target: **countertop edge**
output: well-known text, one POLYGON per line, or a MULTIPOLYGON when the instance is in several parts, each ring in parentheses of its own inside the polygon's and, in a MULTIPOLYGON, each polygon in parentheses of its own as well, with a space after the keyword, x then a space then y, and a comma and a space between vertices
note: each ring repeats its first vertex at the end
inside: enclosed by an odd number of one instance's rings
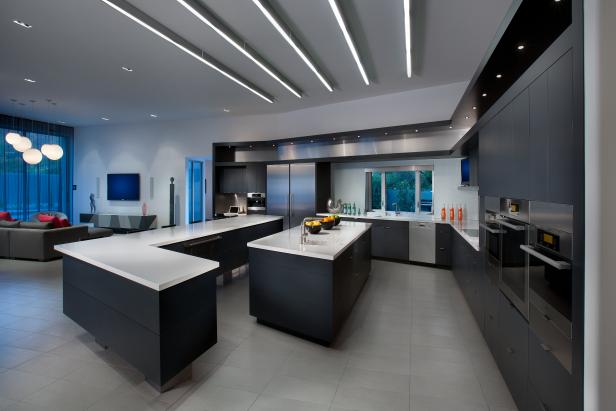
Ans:
MULTIPOLYGON (((372 224, 370 223, 365 223, 366 225, 362 230, 358 230, 356 235, 348 241, 346 245, 333 255, 328 255, 307 251, 296 250, 260 244, 257 242, 271 236, 264 237, 260 239, 247 243, 248 247, 289 254, 320 259, 332 261, 339 257, 351 245, 355 242, 365 233, 371 228, 372 224)), ((275 235, 280 233, 276 233, 275 235)))

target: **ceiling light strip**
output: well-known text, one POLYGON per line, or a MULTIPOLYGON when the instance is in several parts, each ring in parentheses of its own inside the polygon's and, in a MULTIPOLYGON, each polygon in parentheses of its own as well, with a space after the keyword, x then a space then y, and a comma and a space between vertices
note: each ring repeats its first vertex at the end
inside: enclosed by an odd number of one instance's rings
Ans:
POLYGON ((197 6, 192 2, 184 0, 176 0, 178 2, 196 17, 211 28, 226 41, 252 61, 270 76, 277 81, 298 98, 302 97, 300 91, 291 85, 277 74, 252 53, 246 46, 235 39, 233 35, 224 30, 216 20, 205 12, 201 6, 201 10, 197 10, 197 6))
POLYGON ((369 80, 362 64, 358 53, 345 21, 341 13, 337 0, 328 0, 331 8, 342 31, 347 44, 351 52, 365 84, 370 85, 369 80))
POLYGON ((238 78, 207 59, 191 50, 187 47, 163 33, 139 18, 127 10, 116 4, 117 0, 101 0, 101 1, 140 25, 178 48, 209 67, 215 70, 232 81, 250 91, 264 100, 270 103, 274 103, 272 99, 263 93, 238 78))
POLYGON ((408 79, 412 77, 412 56, 411 43, 412 39, 411 34, 411 0, 404 0, 404 16, 405 38, 406 67, 406 70, 408 79))
POLYGON ((313 72, 326 88, 328 91, 333 92, 333 89, 327 80, 320 72, 308 56, 297 43, 290 34, 283 26, 281 22, 275 17, 268 7, 265 6, 261 0, 253 0, 253 2, 260 10, 279 33, 300 57, 303 61, 313 72))

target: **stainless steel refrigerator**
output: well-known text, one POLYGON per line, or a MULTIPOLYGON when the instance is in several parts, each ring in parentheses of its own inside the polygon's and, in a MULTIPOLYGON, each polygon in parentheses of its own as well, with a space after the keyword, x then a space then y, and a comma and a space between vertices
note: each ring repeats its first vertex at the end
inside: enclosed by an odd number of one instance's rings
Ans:
POLYGON ((283 229, 291 228, 301 224, 303 218, 314 216, 320 210, 325 208, 330 189, 330 174, 329 163, 294 163, 290 164, 267 165, 267 214, 284 216, 283 229))

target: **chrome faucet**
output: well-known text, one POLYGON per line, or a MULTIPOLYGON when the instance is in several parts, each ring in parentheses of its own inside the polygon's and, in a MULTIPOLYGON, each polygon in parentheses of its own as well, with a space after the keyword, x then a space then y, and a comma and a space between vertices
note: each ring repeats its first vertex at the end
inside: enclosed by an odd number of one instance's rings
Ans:
POLYGON ((312 220, 312 218, 308 217, 307 217, 302 220, 301 229, 300 240, 300 244, 302 245, 307 243, 308 234, 306 231, 307 227, 305 223, 312 220))
POLYGON ((393 203, 392 205, 396 206, 395 207, 395 215, 398 216, 400 215, 399 206, 398 208, 398 203, 393 203))

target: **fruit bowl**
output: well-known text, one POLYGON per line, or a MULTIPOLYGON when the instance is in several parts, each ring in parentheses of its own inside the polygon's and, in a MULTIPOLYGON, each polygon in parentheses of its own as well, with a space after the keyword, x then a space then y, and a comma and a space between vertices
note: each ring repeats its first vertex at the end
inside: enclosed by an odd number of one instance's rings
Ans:
POLYGON ((332 216, 335 218, 334 222, 336 226, 340 224, 341 220, 341 217, 337 215, 332 216))
POLYGON ((321 224, 322 228, 326 230, 330 230, 334 227, 335 223, 335 219, 331 218, 326 218, 322 220, 321 219, 321 224))
POLYGON ((318 221, 309 221, 305 223, 305 225, 307 229, 310 234, 316 234, 320 232, 322 227, 321 223, 318 221))

